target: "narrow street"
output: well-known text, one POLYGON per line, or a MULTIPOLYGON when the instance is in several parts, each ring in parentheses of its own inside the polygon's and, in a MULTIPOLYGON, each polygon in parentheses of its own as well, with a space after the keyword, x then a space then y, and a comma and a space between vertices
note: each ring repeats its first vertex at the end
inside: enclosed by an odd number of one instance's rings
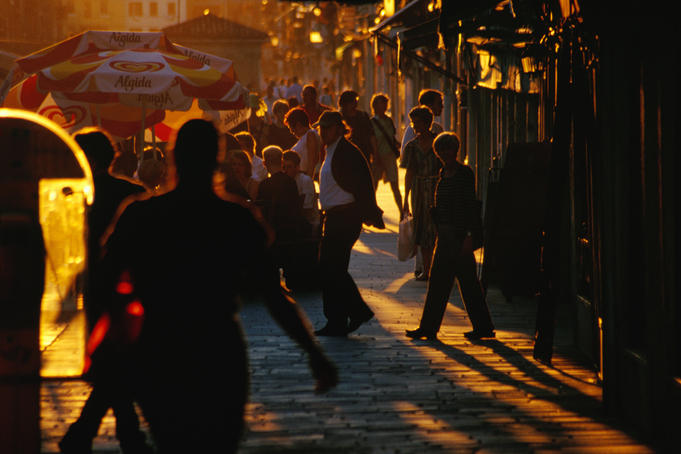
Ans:
MULTIPOLYGON (((508 304, 498 290, 492 287, 487 298, 497 330, 497 339, 470 343, 461 334, 471 328, 456 289, 437 341, 412 341, 404 336, 404 330, 417 327, 427 284, 413 280, 413 261, 399 262, 396 257, 398 214, 388 185, 381 183, 378 193, 379 205, 385 210, 386 231, 364 230, 351 259, 351 272, 376 317, 346 339, 323 338, 319 340, 340 369, 340 385, 326 395, 314 395, 314 383, 302 353, 271 319, 262 305, 256 302, 246 303, 241 314, 248 338, 252 371, 251 399, 247 409, 248 430, 239 453, 498 453, 521 452, 554 453, 645 453, 654 451, 602 414, 600 389, 595 372, 583 364, 569 344, 569 315, 562 311, 558 320, 556 346, 552 368, 532 360, 535 301, 517 298, 508 304)), ((86 384, 77 380, 46 380, 42 388, 41 422, 44 453, 58 453, 56 443, 77 415, 89 391, 86 384)), ((115 436, 115 422, 111 412, 104 420, 94 450, 99 453, 119 452, 115 436)), ((316 329, 324 324, 320 294, 312 293, 295 296, 316 329)), ((229 374, 229 370, 216 365, 216 373, 229 374)))

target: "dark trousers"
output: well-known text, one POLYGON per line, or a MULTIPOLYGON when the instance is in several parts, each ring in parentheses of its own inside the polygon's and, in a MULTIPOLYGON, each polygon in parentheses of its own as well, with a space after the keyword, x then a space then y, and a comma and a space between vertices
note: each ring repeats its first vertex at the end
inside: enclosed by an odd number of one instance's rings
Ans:
POLYGON ((485 332, 493 330, 494 328, 481 286, 476 274, 475 260, 473 254, 464 255, 460 254, 463 239, 455 234, 453 228, 445 226, 437 225, 438 235, 431 267, 426 299, 420 325, 426 331, 436 333, 439 329, 445 312, 448 299, 454 283, 454 278, 458 279, 460 292, 464 305, 474 329, 485 332))
POLYGON ((101 422, 110 408, 113 409, 116 420, 116 436, 120 443, 123 452, 137 452, 145 443, 146 438, 144 433, 140 431, 138 416, 133 404, 132 396, 121 383, 105 381, 95 383, 77 421, 71 425, 65 438, 71 438, 81 440, 84 446, 91 446, 93 440, 98 434, 101 422))
POLYGON ((348 271, 349 263, 352 249, 361 232, 362 222, 354 204, 350 204, 328 210, 325 214, 320 250, 320 269, 322 281, 323 310, 329 325, 334 328, 346 328, 349 318, 360 318, 371 311, 361 296, 356 284, 348 271))
MULTIPOLYGON (((183 344, 181 340, 171 344, 170 348, 155 356, 146 353, 140 356, 141 377, 136 379, 137 400, 148 423, 159 453, 217 453, 232 454, 237 452, 244 428, 244 414, 248 393, 248 366, 245 340, 241 328, 236 322, 226 321, 219 341, 212 333, 201 340, 201 336, 194 331, 183 334, 189 339, 183 344)), ((160 351, 152 347, 149 352, 160 351)))

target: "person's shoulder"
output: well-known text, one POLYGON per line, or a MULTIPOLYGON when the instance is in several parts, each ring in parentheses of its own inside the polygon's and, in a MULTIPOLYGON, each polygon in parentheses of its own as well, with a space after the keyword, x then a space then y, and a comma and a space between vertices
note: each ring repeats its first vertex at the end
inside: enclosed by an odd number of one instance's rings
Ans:
POLYGON ((474 173, 471 167, 467 165, 459 163, 460 166, 458 172, 461 176, 462 178, 469 179, 474 179, 474 173))
POLYGON ((418 141, 417 137, 414 137, 407 142, 405 146, 405 150, 407 149, 418 148, 418 141))

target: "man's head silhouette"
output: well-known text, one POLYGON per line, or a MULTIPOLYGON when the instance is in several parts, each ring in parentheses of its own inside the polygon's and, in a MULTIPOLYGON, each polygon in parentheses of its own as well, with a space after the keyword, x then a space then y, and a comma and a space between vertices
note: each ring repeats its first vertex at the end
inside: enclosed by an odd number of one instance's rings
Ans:
POLYGON ((178 181, 178 184, 199 184, 204 185, 211 182, 216 165, 219 139, 218 133, 215 127, 211 122, 201 119, 193 119, 188 121, 178 130, 173 149, 174 158, 178 181))

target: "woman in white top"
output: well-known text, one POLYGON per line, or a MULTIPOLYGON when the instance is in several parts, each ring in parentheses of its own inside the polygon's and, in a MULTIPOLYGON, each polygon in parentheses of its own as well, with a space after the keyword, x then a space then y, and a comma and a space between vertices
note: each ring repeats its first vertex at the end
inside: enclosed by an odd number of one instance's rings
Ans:
POLYGON ((284 121, 290 130, 299 140, 291 149, 297 152, 301 159, 300 166, 300 170, 307 175, 314 178, 319 161, 320 147, 321 141, 319 135, 316 130, 310 128, 309 119, 305 110, 301 107, 297 107, 292 109, 287 113, 284 121))

